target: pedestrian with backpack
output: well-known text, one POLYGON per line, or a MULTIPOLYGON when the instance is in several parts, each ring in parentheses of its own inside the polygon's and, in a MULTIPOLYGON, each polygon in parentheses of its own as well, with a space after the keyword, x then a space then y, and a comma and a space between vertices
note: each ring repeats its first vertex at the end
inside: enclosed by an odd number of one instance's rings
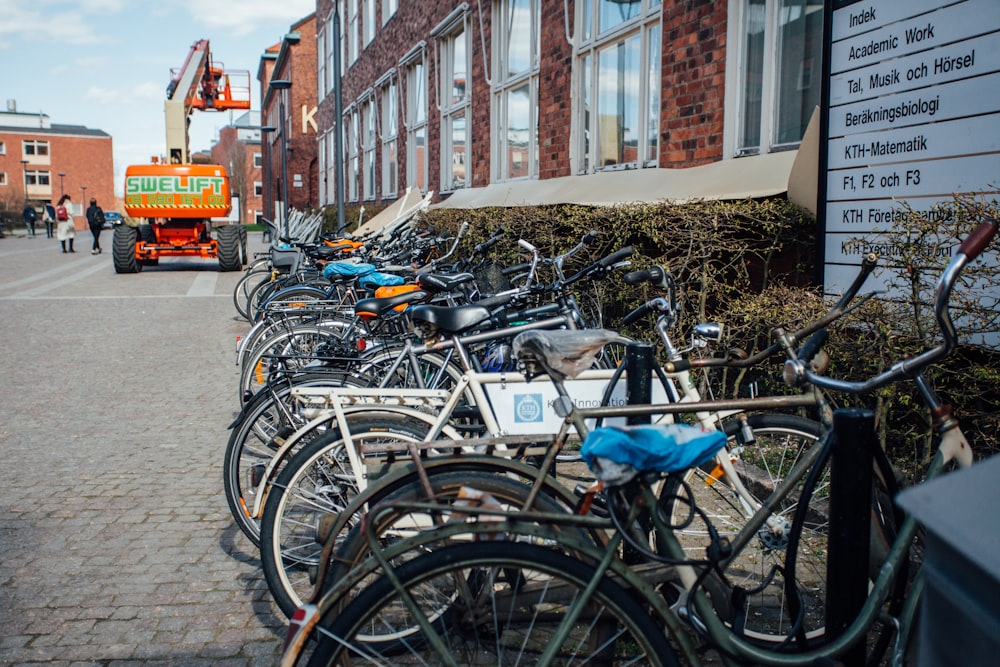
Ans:
POLYGON ((45 225, 47 238, 55 238, 54 230, 56 219, 56 211, 51 202, 46 202, 44 205, 42 218, 45 225))
POLYGON ((56 206, 57 237, 60 241, 63 253, 69 252, 74 253, 75 224, 73 217, 71 208, 72 204, 70 195, 65 194, 60 197, 56 206), (67 249, 67 240, 68 242, 68 252, 67 249))
POLYGON ((34 237, 35 235, 35 225, 37 218, 37 211, 30 203, 26 203, 23 213, 23 217, 29 236, 34 237))
POLYGON ((86 211, 86 216, 94 241, 93 239, 92 255, 100 254, 102 250, 100 246, 100 238, 101 232, 105 223, 105 217, 102 208, 98 206, 96 198, 90 199, 90 205, 86 211))

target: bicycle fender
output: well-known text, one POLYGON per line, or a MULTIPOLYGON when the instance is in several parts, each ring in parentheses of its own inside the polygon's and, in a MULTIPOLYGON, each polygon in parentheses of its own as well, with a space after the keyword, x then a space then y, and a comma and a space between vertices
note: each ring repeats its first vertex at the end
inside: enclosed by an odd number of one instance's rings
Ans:
POLYGON ((956 427, 945 432, 942 437, 939 449, 943 457, 943 462, 946 463, 952 460, 956 461, 960 467, 965 468, 970 467, 973 462, 973 456, 971 447, 960 428, 956 427))

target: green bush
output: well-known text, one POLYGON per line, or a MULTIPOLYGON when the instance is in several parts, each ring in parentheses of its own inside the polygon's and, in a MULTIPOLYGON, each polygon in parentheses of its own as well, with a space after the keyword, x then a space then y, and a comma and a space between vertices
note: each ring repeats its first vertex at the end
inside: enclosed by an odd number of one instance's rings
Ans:
MULTIPOLYGON (((694 323, 709 321, 723 322, 725 334, 720 350, 739 348, 750 354, 769 346, 776 325, 790 331, 822 315, 832 303, 816 286, 816 222, 807 212, 780 198, 726 202, 703 202, 684 205, 644 204, 597 207, 571 205, 460 210, 435 208, 422 216, 419 224, 454 234, 463 221, 471 224, 459 252, 467 252, 501 226, 506 228, 505 240, 496 246, 495 257, 503 265, 525 260, 516 240, 527 239, 549 258, 572 248, 586 231, 599 231, 599 241, 576 256, 567 273, 628 244, 636 248, 630 271, 661 264, 674 275, 683 309, 673 342, 682 348, 694 323)), ((931 221, 911 213, 886 232, 884 245, 893 247, 891 256, 879 259, 884 282, 893 288, 894 299, 870 300, 831 327, 831 376, 851 379, 872 377, 905 356, 911 356, 934 344, 936 328, 929 313, 934 282, 959 241, 985 215, 997 215, 997 205, 958 199, 937 209, 931 221)), ((1000 398, 1000 355, 990 348, 965 345, 943 366, 938 364, 928 376, 941 395, 954 404, 978 457, 1000 450, 998 402, 1000 398)), ((876 412, 880 443, 910 471, 923 466, 930 454, 928 415, 911 383, 897 383, 861 401, 876 412)), ((988 262, 981 261, 967 270, 952 302, 964 315, 960 323, 963 342, 978 334, 1000 330, 996 305, 970 286, 997 285, 988 262)), ((605 281, 577 286, 597 298, 605 326, 620 328, 621 317, 648 298, 659 295, 653 286, 629 286, 616 275, 605 281)), ((791 391, 780 383, 781 357, 752 371, 715 372, 704 387, 716 397, 746 395, 752 388, 759 393, 791 391)), ((623 331, 638 340, 654 337, 649 321, 623 331)))

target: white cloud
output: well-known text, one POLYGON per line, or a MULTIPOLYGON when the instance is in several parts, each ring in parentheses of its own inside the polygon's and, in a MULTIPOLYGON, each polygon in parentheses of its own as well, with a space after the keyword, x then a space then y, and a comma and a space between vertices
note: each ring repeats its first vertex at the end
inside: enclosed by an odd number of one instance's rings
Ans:
POLYGON ((248 34, 256 30, 271 27, 279 37, 286 32, 290 24, 313 13, 315 9, 315 0, 216 0, 212 2, 201 0, 174 0, 174 4, 179 4, 190 14, 195 21, 210 27, 225 28, 237 36, 248 34))

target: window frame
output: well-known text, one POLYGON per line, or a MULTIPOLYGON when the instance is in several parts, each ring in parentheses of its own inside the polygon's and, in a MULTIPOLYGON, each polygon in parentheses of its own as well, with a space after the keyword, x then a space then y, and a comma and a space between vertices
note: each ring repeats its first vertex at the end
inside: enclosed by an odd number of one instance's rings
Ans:
POLYGON ((347 167, 345 177, 345 200, 352 202, 360 201, 359 184, 359 168, 358 119, 358 113, 355 103, 344 112, 344 127, 345 133, 344 142, 347 155, 347 167))
POLYGON ((381 83, 379 87, 379 135, 381 171, 381 193, 383 198, 389 198, 397 196, 399 191, 399 176, 398 172, 399 158, 398 146, 399 124, 399 112, 398 83, 394 74, 390 74, 381 83))
MULTIPOLYGON (((577 4, 578 27, 575 37, 574 73, 573 132, 570 155, 573 172, 579 174, 640 168, 655 168, 659 166, 661 149, 659 131, 662 118, 661 104, 662 70, 662 2, 658 0, 641 0, 637 14, 601 30, 601 18, 605 0, 583 0, 577 4), (631 142, 616 142, 619 159, 613 164, 601 165, 600 57, 616 46, 624 49, 634 37, 638 37, 638 64, 634 75, 637 80, 635 147, 635 160, 626 160, 623 155, 631 142)), ((622 89, 628 89, 627 81, 622 89)))
POLYGON ((406 130, 406 171, 407 185, 426 193, 429 187, 429 118, 430 114, 428 93, 429 89, 429 76, 424 50, 420 49, 413 58, 407 60, 403 66, 406 73, 406 90, 405 95, 406 105, 403 116, 406 130), (423 140, 422 147, 417 140, 422 132, 423 140), (422 160, 419 153, 423 151, 422 160))
POLYGON ((50 156, 50 143, 48 140, 36 139, 22 139, 22 156, 26 158, 31 157, 37 158, 50 156), (32 149, 29 153, 29 145, 32 149))
MULTIPOLYGON (((724 119, 723 158, 732 158, 795 150, 800 146, 801 140, 789 142, 777 142, 777 136, 780 129, 777 115, 781 108, 780 91, 780 31, 778 27, 781 0, 765 0, 760 101, 760 125, 758 129, 759 138, 757 147, 743 145, 744 119, 744 104, 747 98, 746 79, 747 55, 747 40, 745 26, 749 13, 749 0, 728 0, 727 54, 724 119)), ((822 70, 822 22, 818 36, 820 47, 811 64, 811 86, 818 86, 821 79, 818 75, 822 70)), ((814 11, 823 16, 821 8, 814 11)), ((806 123, 801 127, 804 133, 806 123)))
POLYGON ((363 200, 370 201, 375 199, 375 159, 377 140, 377 115, 376 102, 374 92, 370 92, 361 102, 360 133, 361 168, 362 184, 361 192, 363 200))
POLYGON ((538 104, 540 69, 540 50, 541 32, 540 28, 541 0, 527 0, 529 7, 529 50, 527 67, 517 72, 508 72, 510 40, 506 27, 508 23, 505 19, 512 0, 498 0, 493 7, 494 15, 501 18, 495 29, 495 43, 493 63, 494 79, 492 87, 492 112, 496 121, 493 128, 494 136, 491 145, 498 148, 491 161, 491 180, 498 182, 539 178, 538 121, 538 104), (511 138, 508 133, 510 113, 508 95, 521 88, 528 85, 528 122, 526 148, 527 173, 514 175, 512 163, 513 155, 510 145, 511 138))
POLYGON ((398 9, 399 4, 398 0, 382 0, 381 5, 381 25, 383 26, 394 16, 398 9))
POLYGON ((444 193, 471 187, 471 80, 471 36, 467 13, 463 10, 453 18, 446 19, 447 25, 441 24, 432 32, 436 42, 438 79, 437 95, 440 118, 440 191, 444 193), (459 158, 455 140, 458 123, 464 123, 464 150, 459 158), (453 94, 459 74, 464 74, 465 87, 458 98, 453 94), (462 54, 457 52, 460 46, 464 52, 464 72, 458 71, 457 64, 462 54), (458 164, 465 165, 464 181, 459 183, 458 164))

